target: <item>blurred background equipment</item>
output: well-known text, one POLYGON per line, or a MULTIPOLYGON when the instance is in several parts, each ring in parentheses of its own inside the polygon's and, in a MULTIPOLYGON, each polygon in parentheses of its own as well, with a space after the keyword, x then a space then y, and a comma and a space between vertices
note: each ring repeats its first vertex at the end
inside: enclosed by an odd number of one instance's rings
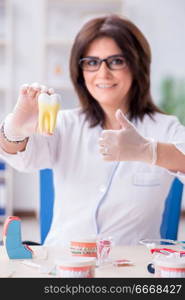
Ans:
POLYGON ((159 105, 163 111, 169 114, 172 114, 177 116, 183 125, 185 125, 185 79, 179 79, 171 77, 166 77, 168 78, 164 78, 161 82, 161 97, 159 105))

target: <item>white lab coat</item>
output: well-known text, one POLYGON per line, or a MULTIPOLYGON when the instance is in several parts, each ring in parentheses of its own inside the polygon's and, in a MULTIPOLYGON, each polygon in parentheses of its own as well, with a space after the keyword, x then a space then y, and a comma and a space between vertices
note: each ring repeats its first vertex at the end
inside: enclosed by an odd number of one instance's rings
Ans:
MULTIPOLYGON (((53 220, 51 228, 45 242, 48 245, 68 245, 69 241, 81 237, 89 237, 99 235, 113 237, 117 245, 133 245, 143 238, 160 238, 160 227, 165 200, 172 182, 176 175, 185 183, 185 178, 184 174, 174 174, 163 168, 140 162, 108 162, 103 160, 98 149, 98 139, 102 130, 100 126, 91 129, 83 114, 80 114, 80 109, 59 111, 57 125, 54 135, 50 137, 35 135, 30 138, 25 151, 14 155, 8 154, 1 150, 1 157, 13 167, 20 171, 27 172, 45 168, 52 168, 54 176, 55 198, 53 220)), ((177 147, 185 154, 185 127, 180 124, 176 117, 156 113, 154 122, 147 114, 142 122, 138 121, 133 123, 143 136, 151 138, 161 142, 178 142, 177 147)))

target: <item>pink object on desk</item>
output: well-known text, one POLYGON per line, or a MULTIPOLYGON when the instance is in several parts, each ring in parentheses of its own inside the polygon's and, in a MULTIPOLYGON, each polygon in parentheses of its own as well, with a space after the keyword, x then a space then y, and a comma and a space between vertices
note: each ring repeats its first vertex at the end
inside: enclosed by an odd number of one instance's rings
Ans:
POLYGON ((97 241, 97 252, 98 264, 99 266, 104 263, 107 262, 112 246, 112 238, 102 238, 97 241))
POLYGON ((133 265, 132 261, 125 259, 117 259, 119 260, 115 260, 112 262, 113 266, 117 267, 128 266, 133 265))
POLYGON ((97 255, 96 243, 96 239, 92 238, 83 238, 72 241, 71 241, 70 245, 70 249, 73 256, 79 256, 92 257, 96 257, 97 255))

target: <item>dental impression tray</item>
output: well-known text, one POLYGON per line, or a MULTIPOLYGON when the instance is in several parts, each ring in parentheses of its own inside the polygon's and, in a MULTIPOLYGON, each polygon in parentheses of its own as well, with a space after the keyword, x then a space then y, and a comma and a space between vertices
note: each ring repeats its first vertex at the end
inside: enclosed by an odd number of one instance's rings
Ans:
POLYGON ((9 216, 6 220, 4 224, 3 231, 3 243, 6 249, 9 258, 12 259, 31 259, 33 256, 33 251, 28 245, 24 244, 22 244, 21 233, 21 221, 19 217, 13 216, 9 216))
POLYGON ((60 108, 60 102, 61 98, 59 94, 55 94, 49 95, 46 93, 41 93, 38 98, 39 116, 39 132, 42 133, 46 133, 53 134, 56 124, 57 114, 60 108))

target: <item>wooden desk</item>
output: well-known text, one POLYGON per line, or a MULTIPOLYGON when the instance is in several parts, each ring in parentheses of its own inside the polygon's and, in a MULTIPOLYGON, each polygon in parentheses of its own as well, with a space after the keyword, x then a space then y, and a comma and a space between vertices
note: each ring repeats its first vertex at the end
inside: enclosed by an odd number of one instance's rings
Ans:
MULTIPOLYGON (((116 267, 111 264, 106 265, 95 269, 95 277, 107 278, 111 277, 120 278, 128 278, 133 277, 140 278, 153 277, 153 274, 150 274, 147 270, 147 264, 152 262, 152 256, 149 251, 146 247, 142 245, 136 246, 130 246, 114 247, 111 252, 110 257, 116 259, 128 259, 132 261, 133 265, 128 266, 116 267)), ((55 260, 64 258, 64 257, 69 255, 66 249, 59 248, 36 246, 31 247, 37 254, 37 252, 41 253, 45 251, 47 252, 47 258, 43 259, 39 258, 40 257, 30 260, 25 260, 35 263, 35 268, 32 264, 32 266, 25 265, 22 260, 11 260, 7 257, 6 250, 2 245, 0 248, 0 277, 28 277, 26 278, 35 277, 57 277, 54 275, 50 275, 45 271, 43 271, 43 268, 54 266, 55 260), (37 267, 36 265, 41 265, 42 268, 37 267)))

